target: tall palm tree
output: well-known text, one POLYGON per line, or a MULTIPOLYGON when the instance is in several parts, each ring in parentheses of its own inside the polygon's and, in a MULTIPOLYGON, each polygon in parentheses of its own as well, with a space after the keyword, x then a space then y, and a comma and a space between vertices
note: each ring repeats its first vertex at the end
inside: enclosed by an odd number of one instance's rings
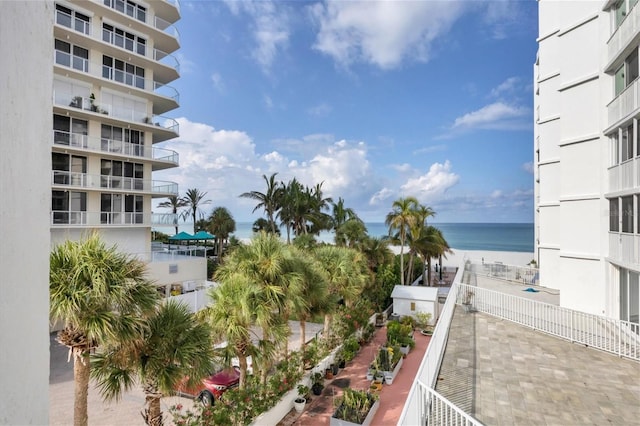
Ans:
POLYGON ((68 347, 73 358, 75 390, 74 411, 74 426, 88 425, 87 400, 91 366, 89 356, 92 351, 112 341, 126 341, 138 338, 144 317, 151 313, 159 300, 155 286, 146 277, 146 264, 118 251, 116 247, 106 247, 98 233, 93 233, 80 241, 67 241, 53 249, 50 256, 50 317, 53 322, 61 321, 64 325, 57 337, 58 342, 68 347))
POLYGON ((336 234, 336 240, 339 233, 343 242, 349 247, 356 248, 367 236, 367 229, 364 223, 358 219, 349 219, 344 223, 340 226, 339 230, 336 234))
POLYGON ((428 225, 422 232, 415 246, 417 251, 422 257, 426 265, 423 271, 423 282, 427 285, 431 285, 431 259, 443 256, 446 258, 446 254, 451 253, 451 250, 440 229, 428 225))
POLYGON ((360 222, 364 225, 362 221, 357 215, 353 209, 345 207, 343 198, 339 197, 338 201, 330 203, 332 207, 331 222, 332 228, 335 235, 334 240, 337 245, 345 245, 346 243, 344 235, 341 231, 341 227, 348 221, 353 220, 360 222))
POLYGON ((282 194, 282 187, 274 180, 278 173, 273 173, 268 179, 265 174, 262 176, 266 183, 267 189, 265 193, 257 191, 246 192, 240 195, 240 197, 253 199, 259 203, 254 207, 253 212, 262 207, 267 216, 270 226, 271 232, 276 234, 276 225, 275 218, 277 213, 281 206, 282 194))
POLYGON ((409 231, 407 234, 407 241, 410 251, 410 256, 409 265, 407 269, 406 283, 411 283, 414 279, 413 274, 414 270, 413 265, 414 259, 418 251, 417 245, 420 244, 424 231, 427 226, 427 219, 436 215, 435 211, 431 208, 421 204, 413 210, 415 217, 415 221, 409 227, 409 231))
POLYGON ((124 391, 130 389, 137 379, 141 382, 146 398, 146 407, 142 413, 147 425, 158 426, 163 424, 162 412, 160 404, 161 397, 169 395, 185 377, 189 378, 188 386, 194 385, 210 372, 213 355, 213 345, 209 326, 197 320, 184 303, 172 301, 168 301, 158 307, 155 313, 148 318, 139 338, 129 342, 118 342, 108 345, 93 358, 92 378, 96 379, 102 396, 108 400, 118 400, 124 391))
POLYGON ((170 208, 174 216, 175 234, 178 234, 178 210, 186 206, 185 201, 181 198, 176 197, 178 196, 169 196, 167 201, 164 201, 158 204, 158 207, 163 208, 170 208))
POLYGON ((358 249, 365 255, 369 269, 372 273, 376 272, 379 265, 393 262, 393 253, 389 248, 389 240, 385 238, 375 237, 367 237, 360 243, 358 249))
POLYGON ((393 210, 387 214, 385 223, 389 228, 389 235, 391 235, 393 231, 398 231, 400 239, 400 263, 401 285, 405 285, 404 274, 404 246, 406 241, 406 237, 409 227, 414 223, 416 219, 414 211, 418 206, 418 202, 416 198, 412 197, 408 197, 404 198, 401 198, 393 202, 392 207, 393 210))
POLYGON ((208 231, 215 235, 216 241, 218 245, 218 250, 217 252, 220 259, 221 257, 224 244, 228 239, 231 233, 235 232, 236 228, 236 223, 228 209, 224 207, 217 207, 212 212, 208 219, 208 231))
POLYGON ((185 196, 180 199, 183 201, 185 207, 189 207, 185 214, 189 214, 193 221, 193 233, 195 234, 197 230, 197 217, 200 206, 211 202, 211 200, 204 200, 207 192, 201 193, 197 188, 187 189, 185 196))

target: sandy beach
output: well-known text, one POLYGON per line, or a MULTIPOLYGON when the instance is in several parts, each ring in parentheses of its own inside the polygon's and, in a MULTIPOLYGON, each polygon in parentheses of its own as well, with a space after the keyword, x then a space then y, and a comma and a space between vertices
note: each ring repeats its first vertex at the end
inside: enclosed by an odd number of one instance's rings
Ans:
MULTIPOLYGON (((534 253, 522 252, 491 251, 473 250, 461 250, 453 248, 453 253, 448 255, 443 261, 443 266, 460 266, 464 261, 469 260, 474 263, 488 263, 493 263, 500 262, 506 265, 525 266, 535 258, 534 253)), ((400 254, 400 246, 390 246, 391 250, 396 254, 400 254)), ((405 246, 405 254, 409 251, 405 246)))

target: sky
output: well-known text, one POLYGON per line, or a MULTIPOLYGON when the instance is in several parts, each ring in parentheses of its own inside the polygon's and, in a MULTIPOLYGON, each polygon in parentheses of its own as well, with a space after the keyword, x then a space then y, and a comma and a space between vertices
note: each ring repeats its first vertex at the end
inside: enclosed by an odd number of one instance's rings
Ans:
POLYGON ((182 48, 175 54, 180 62, 180 79, 171 83, 180 93, 180 107, 166 114, 180 122, 180 137, 157 145, 178 151, 181 167, 154 173, 154 179, 178 182, 181 196, 191 187, 206 193, 210 203, 202 207, 206 216, 216 207, 227 207, 237 222, 251 222, 264 215, 261 210, 252 213, 256 202, 238 196, 245 192, 267 190, 262 176, 277 173, 276 180, 287 182, 294 177, 309 187, 322 182, 323 194, 337 200, 340 196, 365 222, 383 222, 394 200, 411 195, 437 212, 432 222, 533 222, 533 69, 537 48, 537 1, 221 1, 180 1, 181 19, 177 24, 182 48))

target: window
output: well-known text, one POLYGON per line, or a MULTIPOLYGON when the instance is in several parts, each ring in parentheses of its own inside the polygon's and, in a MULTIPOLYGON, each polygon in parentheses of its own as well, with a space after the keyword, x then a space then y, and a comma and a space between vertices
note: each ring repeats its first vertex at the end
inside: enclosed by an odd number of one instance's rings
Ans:
POLYGON ((621 268, 620 271, 620 320, 632 322, 638 324, 640 321, 640 275, 636 272, 621 268))
POLYGON ((609 207, 610 213, 609 211, 610 221, 610 232, 619 232, 619 213, 618 198, 614 198, 609 200, 609 207))
POLYGON ((613 166, 617 165, 620 163, 619 158, 620 160, 619 153, 619 142, 618 133, 616 130, 616 132, 610 135, 610 149, 611 147, 610 154, 611 156, 610 161, 610 165, 613 166))
POLYGON ((621 198, 622 204, 622 232, 627 233, 634 233, 634 215, 633 196, 627 196, 621 198))
POLYGON ((109 194, 101 194, 101 222, 107 224, 143 223, 143 197, 135 195, 109 194))
POLYGON ((124 0, 104 0, 105 5, 127 15, 137 19, 142 22, 146 22, 146 8, 132 1, 124 0))
POLYGON ((67 145, 86 148, 87 146, 88 121, 54 114, 53 118, 54 138, 54 144, 67 145))
POLYGON ((633 124, 622 130, 621 153, 621 161, 623 162, 633 158, 633 144, 634 136, 633 124))
POLYGON ((53 179, 55 184, 83 186, 87 169, 87 157, 71 155, 60 153, 52 153, 52 161, 53 179))
POLYGON ((111 25, 107 24, 103 24, 103 41, 142 55, 146 55, 146 40, 132 33, 127 32, 111 25))
POLYGON ((137 130, 122 128, 104 124, 102 124, 101 135, 101 147, 102 151, 113 152, 119 152, 127 155, 142 156, 144 152, 144 132, 137 130))
POLYGON ((620 26, 626 16, 626 1, 624 0, 619 0, 613 8, 614 10, 615 15, 614 22, 614 28, 616 28, 620 26))
POLYGON ((73 29, 84 34, 90 34, 90 19, 89 17, 74 10, 58 4, 56 4, 56 14, 55 18, 57 24, 73 29))
POLYGON ((410 302, 410 309, 411 311, 415 311, 416 306, 415 303, 416 302, 410 302))
POLYGON ((55 39, 55 63, 61 65, 85 72, 88 72, 89 60, 89 51, 81 47, 73 45, 58 39, 55 39))
POLYGON ((625 87, 625 74, 624 65, 622 65, 616 70, 614 78, 614 86, 615 84, 614 90, 615 96, 617 96, 621 94, 625 87))
POLYGON ((144 188, 143 175, 144 177, 143 169, 144 170, 143 164, 103 159, 101 162, 101 187, 106 188, 117 188, 137 190, 143 190, 144 188))
POLYGON ((103 77, 112 80, 123 83, 127 85, 136 87, 141 89, 145 89, 144 74, 144 68, 136 66, 120 60, 112 58, 108 56, 103 56, 103 77))
POLYGON ((639 74, 638 63, 638 52, 637 47, 625 60, 625 66, 627 71, 626 86, 630 85, 634 80, 636 80, 639 74))
POLYGON ((52 220, 53 224, 82 224, 86 223, 86 193, 82 192, 66 191, 52 191, 52 220))

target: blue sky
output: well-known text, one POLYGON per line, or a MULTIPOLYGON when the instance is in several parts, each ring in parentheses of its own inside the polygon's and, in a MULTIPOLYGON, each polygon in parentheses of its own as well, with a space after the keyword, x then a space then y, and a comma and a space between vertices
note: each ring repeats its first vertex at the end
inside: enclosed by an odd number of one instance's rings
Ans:
POLYGON ((532 76, 537 46, 537 3, 533 1, 181 1, 180 42, 181 78, 172 84, 180 91, 180 108, 167 114, 180 122, 180 137, 159 145, 179 151, 181 167, 153 174, 155 179, 179 182, 181 196, 189 187, 206 191, 211 203, 203 208, 206 215, 215 207, 226 206, 239 223, 260 218, 260 212, 252 213, 254 202, 237 197, 243 192, 266 189, 262 176, 278 172, 278 179, 286 182, 294 177, 310 186, 322 182, 325 196, 340 197, 367 222, 382 222, 395 199, 411 195, 437 212, 434 222, 533 222, 533 145, 532 76))

